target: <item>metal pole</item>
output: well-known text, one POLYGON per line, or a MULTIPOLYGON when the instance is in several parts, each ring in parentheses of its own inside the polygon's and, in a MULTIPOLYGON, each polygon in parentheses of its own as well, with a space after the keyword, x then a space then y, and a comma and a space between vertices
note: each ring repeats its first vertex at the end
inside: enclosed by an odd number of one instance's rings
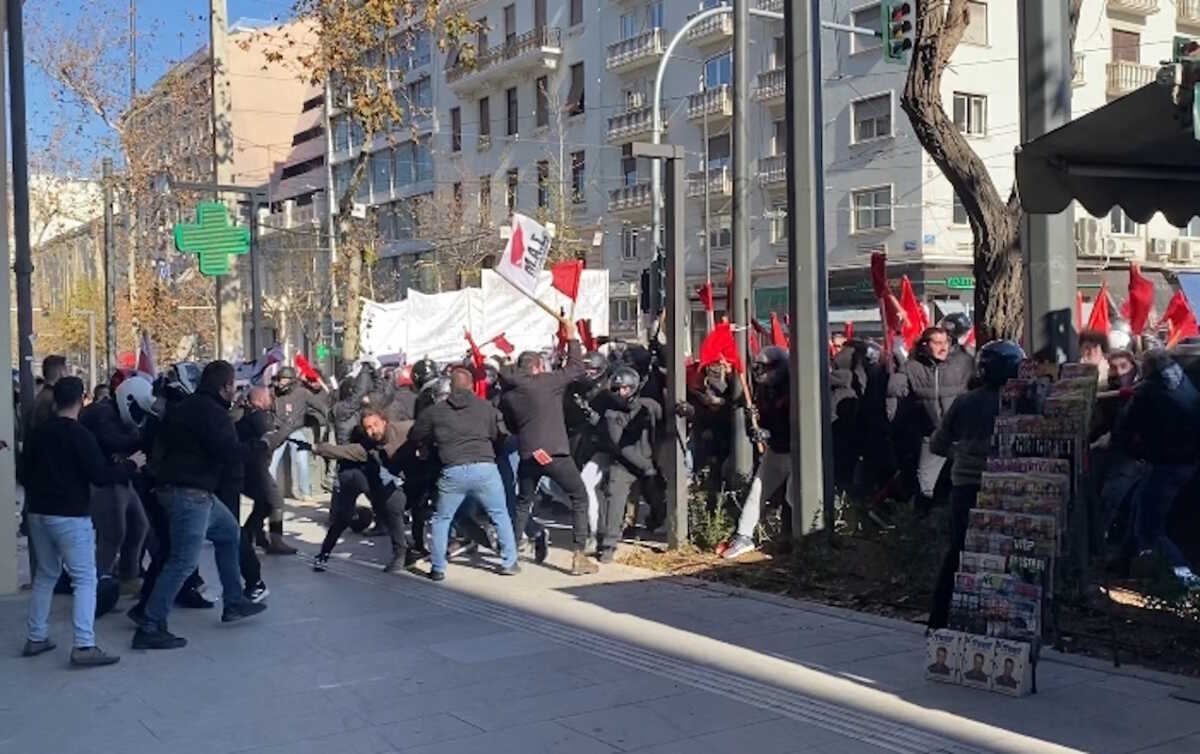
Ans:
MULTIPOLYGON (((1071 313, 1077 286, 1072 228, 1073 212, 1069 209, 1056 215, 1026 214, 1022 224, 1021 241, 1025 261, 1026 313, 1024 332, 1030 353, 1044 352, 1053 360, 1061 362, 1072 357, 1076 348, 1071 313)), ((1027 142, 1064 124, 1071 118, 1071 56, 1069 46, 1069 21, 1067 4, 1057 0, 1022 0, 1018 8, 1021 142, 1027 142)))
POLYGON ((22 7, 22 0, 7 0, 8 54, 10 73, 10 109, 12 168, 12 192, 15 251, 14 267, 17 292, 18 345, 22 417, 31 416, 34 398, 33 349, 32 337, 33 331, 31 287, 32 265, 30 244, 29 187, 27 149, 22 7))
POLYGON ((106 371, 116 369, 116 333, 115 294, 116 284, 115 253, 115 233, 113 213, 113 160, 107 157, 102 160, 104 216, 104 245, 103 249, 105 300, 105 355, 106 371))
POLYGON ((686 218, 685 214, 686 176, 685 152, 677 146, 675 157, 667 160, 666 199, 670 212, 666 229, 667 272, 666 325, 669 336, 668 352, 668 405, 674 418, 670 423, 672 434, 667 506, 668 546, 675 549, 688 542, 688 475, 685 463, 686 421, 675 414, 674 407, 686 401, 685 346, 688 340, 686 326, 689 305, 685 290, 686 268, 686 218))
POLYGON ((96 332, 95 311, 88 311, 89 329, 89 374, 90 384, 88 387, 89 391, 97 385, 98 376, 96 358, 96 332))
MULTIPOLYGON (((0 404, 0 437, 7 445, 7 449, 0 449, 0 499, 14 500, 16 496, 14 453, 16 446, 13 401, 4 399, 0 404)), ((17 544, 17 520, 10 508, 7 515, 0 515, 0 594, 12 594, 18 591, 17 544)), ((0 369, 7 374, 12 369, 10 307, 11 297, 10 276, 4 273, 0 278, 0 369)), ((7 270, 10 264, 8 192, 0 192, 0 269, 7 270)), ((7 130, 0 127, 0 176, 7 175, 7 130)), ((4 57, 0 54, 0 103, 5 101, 6 80, 4 57)), ((6 20, 6 6, 0 2, 0 29, 4 28, 6 20)))
POLYGON ((259 244, 259 231, 258 211, 260 200, 263 195, 256 191, 250 191, 249 195, 250 203, 250 255, 252 327, 250 341, 250 360, 256 360, 260 354, 261 322, 262 317, 261 298, 261 275, 260 271, 261 259, 259 244))
MULTIPOLYGON (((710 188, 707 174, 710 158, 709 143, 710 137, 708 112, 705 108, 703 122, 703 149, 704 195, 704 230, 705 272, 706 283, 711 284, 711 240, 710 213, 711 209, 710 202, 710 188)), ((702 73, 700 79, 700 87, 704 88, 704 74, 702 73)), ((708 324, 710 331, 714 324, 711 320, 708 324)))
POLYGON ((827 280, 824 225, 823 119, 821 97, 820 0, 796 0, 785 5, 786 79, 786 107, 788 128, 787 191, 789 238, 789 310, 791 325, 790 371, 792 376, 789 406, 791 431, 791 473, 793 496, 792 534, 797 537, 809 532, 821 514, 828 533, 833 534, 834 510, 828 348, 827 280))
MULTIPOLYGON (((746 364, 749 357, 747 336, 750 282, 749 183, 750 168, 748 155, 749 141, 749 115, 752 111, 750 101, 749 28, 749 0, 740 0, 734 4, 734 26, 732 60, 733 65, 732 172, 732 289, 730 297, 732 311, 727 314, 733 325, 739 355, 746 364)), ((740 478, 748 478, 752 472, 753 458, 751 447, 746 433, 744 412, 736 410, 732 412, 732 442, 734 471, 740 478)))
POLYGON ((137 93, 136 67, 137 61, 136 30, 136 0, 129 0, 128 20, 129 30, 129 71, 130 93, 130 102, 132 103, 137 93))
POLYGON ((335 334, 336 312, 339 305, 335 274, 337 253, 336 230, 336 210, 338 199, 335 194, 336 190, 332 160, 334 154, 331 116, 332 102, 332 91, 328 76, 326 76, 324 91, 324 124, 326 147, 325 169, 326 181, 325 202, 329 256, 328 268, 330 304, 329 315, 328 372, 330 376, 335 376, 336 359, 334 346, 335 334))

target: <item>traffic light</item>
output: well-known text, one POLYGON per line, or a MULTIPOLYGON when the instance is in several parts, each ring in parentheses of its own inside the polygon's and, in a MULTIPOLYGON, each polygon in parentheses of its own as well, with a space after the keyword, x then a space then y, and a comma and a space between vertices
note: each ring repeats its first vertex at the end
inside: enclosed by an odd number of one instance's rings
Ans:
POLYGON ((1177 63, 1188 61, 1200 61, 1200 41, 1186 37, 1176 36, 1173 41, 1173 49, 1172 62, 1177 63))
POLYGON ((907 65, 907 52, 913 48, 912 31, 912 5, 906 0, 884 0, 881 4, 881 17, 884 52, 884 58, 889 61, 907 65))
POLYGON ((660 257, 655 257, 648 268, 643 270, 641 274, 641 288, 639 298, 640 308, 643 313, 656 315, 665 310, 667 285, 666 276, 666 266, 660 257))

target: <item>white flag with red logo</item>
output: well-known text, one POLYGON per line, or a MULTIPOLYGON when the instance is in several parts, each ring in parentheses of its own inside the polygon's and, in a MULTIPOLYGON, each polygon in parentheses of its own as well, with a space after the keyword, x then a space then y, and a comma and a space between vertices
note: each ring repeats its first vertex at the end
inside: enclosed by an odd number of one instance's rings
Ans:
POLYGON ((545 227, 530 218, 515 212, 512 218, 512 230, 505 249, 500 259, 495 266, 495 271, 508 282, 531 297, 534 296, 539 274, 543 270, 550 251, 551 240, 550 235, 545 227))

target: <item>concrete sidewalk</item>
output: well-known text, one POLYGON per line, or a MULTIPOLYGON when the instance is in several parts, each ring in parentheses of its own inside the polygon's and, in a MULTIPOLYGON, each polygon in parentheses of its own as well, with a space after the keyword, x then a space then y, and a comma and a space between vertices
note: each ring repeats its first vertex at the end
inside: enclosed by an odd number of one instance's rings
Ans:
MULTIPOLYGON (((387 577, 367 564, 382 559, 383 541, 351 537, 327 574, 314 574, 302 558, 264 559, 272 609, 253 622, 221 627, 217 611, 175 611, 170 627, 191 641, 185 650, 153 654, 128 650, 133 625, 117 614, 97 624, 101 645, 125 655, 116 667, 85 671, 67 669, 69 599, 57 598, 54 613, 58 650, 43 658, 19 659, 26 596, 0 600, 0 624, 12 650, 0 659, 0 752, 127 753, 307 752, 369 754, 380 752, 572 752, 823 754, 867 752, 1200 752, 1200 709, 1169 697, 1172 678, 1130 676, 1095 663, 1044 662, 1039 669, 1039 695, 1020 699, 922 681, 923 638, 917 626, 786 600, 749 596, 619 566, 606 567, 598 577, 567 576, 568 553, 555 550, 548 569, 527 563, 521 577, 499 578, 485 559, 456 561, 441 585, 413 576, 387 577)), ((317 507, 287 524, 302 545, 319 539, 322 515, 317 507)))

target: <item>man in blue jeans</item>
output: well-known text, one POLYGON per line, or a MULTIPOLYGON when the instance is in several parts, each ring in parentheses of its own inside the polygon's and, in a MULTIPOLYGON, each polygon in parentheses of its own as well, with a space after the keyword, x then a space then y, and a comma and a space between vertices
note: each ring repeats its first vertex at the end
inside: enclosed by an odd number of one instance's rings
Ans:
POLYGON ((120 659, 96 647, 94 628, 97 582, 95 533, 91 518, 89 485, 103 486, 127 483, 139 460, 109 465, 93 435, 77 421, 84 393, 83 382, 74 377, 61 377, 52 388, 54 413, 35 428, 27 439, 21 459, 20 477, 25 487, 29 537, 38 554, 28 615, 28 634, 22 655, 31 658, 56 648, 49 636, 49 616, 54 589, 65 564, 74 591, 73 604, 74 645, 70 663, 79 666, 97 666, 114 664, 120 659))
POLYGON ((435 447, 443 467, 437 481, 437 502, 432 524, 431 580, 442 581, 445 575, 449 529, 455 514, 465 498, 470 497, 482 505, 496 529, 503 563, 500 573, 511 576, 519 573, 513 526, 507 510, 505 490, 496 463, 495 441, 501 435, 499 413, 490 403, 474 394, 474 376, 465 368, 456 368, 451 375, 451 394, 447 399, 422 411, 411 431, 410 438, 416 447, 435 447))
POLYGON ((171 409, 164 420, 152 458, 158 484, 156 493, 169 518, 170 553, 148 601, 145 621, 133 637, 133 649, 174 649, 186 646, 186 640, 167 631, 167 617, 176 595, 197 564, 204 539, 212 540, 223 591, 223 622, 232 622, 261 613, 267 605, 250 601, 244 596, 239 565, 240 526, 228 508, 220 502, 220 496, 234 494, 242 488, 243 466, 237 435, 229 411, 234 392, 234 369, 228 362, 217 360, 205 366, 197 391, 171 409))

